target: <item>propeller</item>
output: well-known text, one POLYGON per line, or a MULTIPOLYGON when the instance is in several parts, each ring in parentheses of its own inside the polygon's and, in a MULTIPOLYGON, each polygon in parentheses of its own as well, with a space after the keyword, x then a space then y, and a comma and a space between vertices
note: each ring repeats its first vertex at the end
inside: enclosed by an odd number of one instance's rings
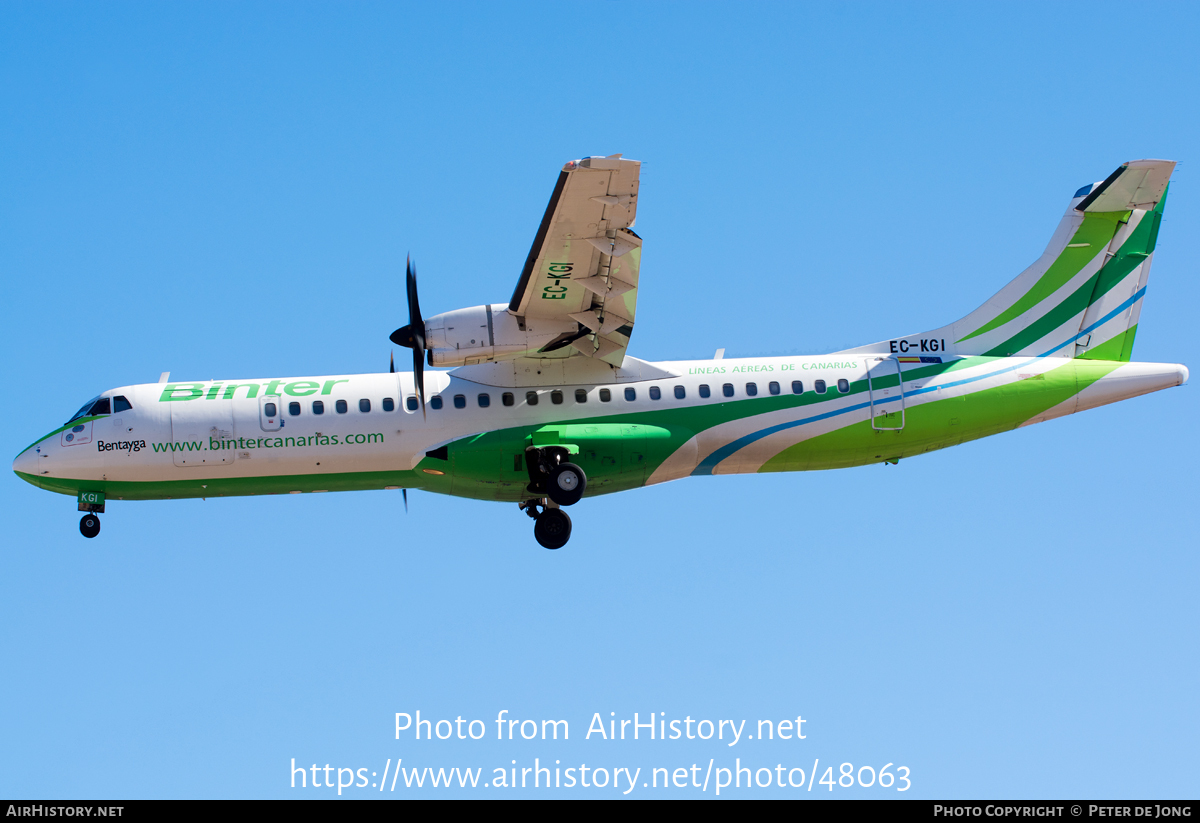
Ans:
POLYGON ((390 366, 389 373, 395 373, 394 358, 394 351, 390 355, 390 366))
POLYGON ((416 391, 420 400, 423 416, 425 416, 425 395, 423 377, 426 350, 425 323, 421 314, 417 292, 416 271, 409 258, 406 262, 406 285, 409 313, 409 324, 398 329, 390 335, 390 340, 397 345, 404 346, 413 349, 413 369, 416 391))
POLYGON ((402 493, 406 515, 408 512, 407 488, 403 488, 402 493))

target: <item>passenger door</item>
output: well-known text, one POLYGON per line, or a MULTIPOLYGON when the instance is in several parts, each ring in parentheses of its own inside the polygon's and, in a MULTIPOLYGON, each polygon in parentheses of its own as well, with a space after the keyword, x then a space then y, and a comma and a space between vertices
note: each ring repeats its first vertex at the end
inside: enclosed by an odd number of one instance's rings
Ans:
POLYGON ((893 357, 873 357, 866 360, 871 412, 871 420, 872 428, 879 431, 899 431, 904 428, 905 408, 903 393, 903 378, 899 361, 893 357))
POLYGON ((279 430, 283 424, 284 403, 281 397, 277 395, 265 395, 260 398, 259 404, 260 416, 260 425, 263 431, 272 432, 279 430))

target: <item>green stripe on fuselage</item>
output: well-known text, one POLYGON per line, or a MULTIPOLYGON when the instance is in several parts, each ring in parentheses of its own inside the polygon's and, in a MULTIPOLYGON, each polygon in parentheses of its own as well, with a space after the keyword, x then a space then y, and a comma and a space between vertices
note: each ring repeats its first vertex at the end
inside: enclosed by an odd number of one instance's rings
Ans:
POLYGON ((960 396, 911 406, 905 410, 905 426, 901 431, 876 431, 869 421, 863 421, 798 443, 782 451, 762 465, 761 472, 842 468, 916 455, 1014 429, 1039 414, 1064 401, 1120 366, 1122 363, 1070 361, 1038 376, 960 396))
POLYGON ((97 481, 46 476, 42 477, 16 472, 19 477, 36 486, 54 492, 75 496, 81 491, 103 491, 108 500, 153 500, 282 494, 298 491, 359 491, 395 486, 413 488, 417 486, 414 471, 395 471, 391 472, 359 472, 248 477, 215 477, 160 481, 97 481))
POLYGON ((17 454, 22 454, 29 449, 58 434, 77 425, 81 425, 98 419, 102 419, 104 416, 88 416, 74 419, 54 430, 40 437, 20 452, 17 454))

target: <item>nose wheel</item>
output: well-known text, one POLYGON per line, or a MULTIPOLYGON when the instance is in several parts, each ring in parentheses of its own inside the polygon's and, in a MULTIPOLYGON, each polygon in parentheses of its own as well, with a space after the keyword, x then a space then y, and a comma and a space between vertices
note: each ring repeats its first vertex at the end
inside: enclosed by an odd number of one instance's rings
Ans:
POLYGON ((519 504, 529 517, 535 519, 534 536, 538 543, 546 549, 555 550, 564 546, 569 540, 572 529, 571 518, 560 509, 552 506, 543 500, 532 500, 519 504))
POLYGON ((93 513, 87 513, 81 519, 79 528, 82 535, 87 538, 94 538, 100 533, 100 522, 98 516, 93 513))

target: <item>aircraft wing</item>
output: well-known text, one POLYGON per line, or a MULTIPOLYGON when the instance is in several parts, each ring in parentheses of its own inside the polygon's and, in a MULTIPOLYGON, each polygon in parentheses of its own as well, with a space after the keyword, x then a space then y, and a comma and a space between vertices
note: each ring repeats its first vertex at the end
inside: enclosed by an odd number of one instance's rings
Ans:
POLYGON ((616 156, 592 157, 567 163, 560 173, 508 309, 530 329, 549 322, 560 327, 564 321, 576 323, 576 331, 564 333, 542 349, 540 353, 569 351, 571 355, 593 357, 620 366, 634 325, 642 239, 631 230, 636 216, 640 163, 616 156))

